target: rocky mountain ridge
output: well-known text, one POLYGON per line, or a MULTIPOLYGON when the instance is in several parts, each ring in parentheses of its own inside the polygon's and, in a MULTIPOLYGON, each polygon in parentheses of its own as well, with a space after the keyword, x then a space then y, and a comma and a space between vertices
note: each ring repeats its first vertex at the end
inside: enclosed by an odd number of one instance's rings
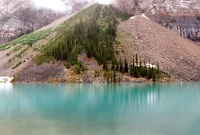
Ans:
MULTIPOLYGON (((86 9, 58 20, 52 24, 31 34, 26 35, 19 38, 6 45, 0 47, 1 52, 0 57, 1 62, 0 69, 0 75, 5 76, 12 76, 19 79, 18 81, 31 81, 35 82, 39 81, 50 82, 106 82, 103 65, 99 65, 99 64, 94 57, 88 59, 83 50, 83 54, 78 55, 80 47, 71 51, 78 51, 78 52, 68 53, 73 55, 76 53, 79 61, 83 62, 87 69, 80 74, 76 74, 75 68, 76 70, 77 65, 68 68, 67 63, 69 59, 65 61, 62 59, 56 59, 55 55, 57 56, 62 53, 55 54, 56 47, 60 47, 61 43, 64 47, 66 40, 59 39, 67 35, 62 32, 69 30, 75 26, 75 24, 80 23, 87 18, 92 16, 91 13, 96 11, 100 8, 94 8, 96 4, 88 8, 89 4, 86 9), (39 66, 34 62, 35 58, 40 63, 41 59, 44 63, 39 66), (49 52, 48 48, 54 50, 49 52), (53 41, 57 41, 56 45, 53 41)), ((117 36, 113 45, 113 52, 115 52, 119 60, 122 59, 122 60, 126 59, 130 65, 133 55, 137 53, 140 58, 144 61, 151 61, 154 66, 158 61, 160 64, 160 68, 176 80, 181 81, 200 81, 200 58, 199 54, 200 48, 192 42, 188 40, 176 35, 163 27, 157 24, 149 18, 144 13, 141 15, 136 15, 125 21, 118 19, 119 23, 116 34, 117 36)), ((125 74, 118 73, 118 80, 122 79, 125 82, 132 80, 131 82, 135 81, 133 77, 125 74)), ((114 9, 113 5, 106 9, 102 8, 104 12, 100 12, 100 16, 104 20, 113 20, 104 18, 109 8, 114 9)), ((113 13, 119 14, 123 13, 116 9, 113 13)), ((102 27, 107 27, 108 25, 104 21, 102 27)), ((81 31, 77 26, 75 32, 81 31)), ((74 47, 77 47, 78 43, 76 41, 74 47)), ((74 39, 69 37, 68 37, 68 39, 74 39)), ((87 43, 86 41, 81 43, 87 43)), ((108 47, 103 45, 102 47, 108 47)), ((68 58, 74 58, 73 56, 68 58)), ((94 16, 99 14, 94 14, 94 16)))
POLYGON ((200 12, 200 4, 198 0, 117 0, 117 4, 119 8, 125 11, 127 11, 131 13, 135 13, 139 11, 139 12, 143 12, 155 15, 159 15, 160 14, 164 15, 179 16, 198 16, 200 12))
POLYGON ((149 59, 153 59, 155 64, 158 60, 161 68, 173 77, 181 81, 200 81, 200 47, 194 44, 190 41, 186 39, 180 37, 176 35, 172 32, 163 27, 162 27, 144 16, 136 16, 120 24, 118 28, 118 36, 117 40, 121 43, 122 41, 121 47, 124 48, 125 54, 127 58, 131 58, 133 54, 137 52, 142 58, 148 60, 149 59), (125 39, 125 43, 123 40, 121 39, 125 39))
POLYGON ((150 18, 161 25, 169 29, 178 35, 182 37, 187 38, 191 40, 199 42, 200 38, 200 18, 199 20, 200 12, 200 4, 198 0, 133 0, 118 0, 118 2, 117 6, 122 10, 130 13, 135 15, 139 15, 143 13, 144 13, 150 18))
POLYGON ((31 0, 1 0, 0 3, 0 26, 1 24, 0 31, 0 44, 6 43, 7 42, 21 35, 31 32, 40 28, 67 14, 69 14, 77 11, 87 4, 87 2, 81 1, 81 2, 70 0, 66 0, 62 2, 66 5, 66 11, 64 12, 57 12, 50 9, 42 8, 43 7, 38 8, 31 0), (69 5, 73 5, 70 8, 69 5))
MULTIPOLYGON (((189 0, 191 1, 185 0, 117 0, 116 5, 118 8, 124 11, 135 15, 143 13, 147 14, 151 18, 156 22, 173 31, 179 35, 183 37, 188 38, 194 41, 199 41, 200 39, 199 35, 200 27, 199 19, 200 13, 200 5, 198 0, 189 0)), ((30 0, 1 0, 0 3, 0 44, 5 43, 19 36, 30 32, 42 27, 67 14, 75 12, 79 10, 89 2, 86 0, 63 0, 63 2, 66 6, 66 12, 60 13, 54 11, 49 9, 41 8, 38 9, 36 5, 30 0)))
POLYGON ((152 19, 155 21, 155 22, 163 26, 172 31, 178 35, 185 38, 189 39, 193 41, 198 42, 200 41, 200 19, 197 17, 177 17, 165 16, 161 16, 157 18, 152 19))

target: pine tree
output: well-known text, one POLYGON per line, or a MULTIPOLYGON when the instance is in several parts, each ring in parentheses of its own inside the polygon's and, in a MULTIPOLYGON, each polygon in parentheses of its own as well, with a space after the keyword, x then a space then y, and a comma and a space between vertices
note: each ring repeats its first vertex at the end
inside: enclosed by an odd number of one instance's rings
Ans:
POLYGON ((117 82, 116 75, 116 70, 114 68, 113 76, 114 80, 114 84, 115 83, 117 82))
POLYGON ((119 71, 120 71, 119 63, 117 61, 116 66, 116 70, 119 71))
POLYGON ((152 77, 154 83, 156 80, 156 72, 154 68, 152 66, 152 77))
POLYGON ((124 66, 121 60, 120 61, 120 72, 123 73, 124 73, 124 66))
POLYGON ((136 53, 136 65, 138 68, 138 55, 136 53))
POLYGON ((104 68, 107 72, 108 68, 108 63, 106 59, 103 63, 103 70, 104 68))
POLYGON ((124 69, 125 73, 128 73, 128 63, 125 57, 124 65, 125 65, 124 69))
POLYGON ((146 62, 144 62, 143 73, 142 77, 147 77, 148 75, 148 71, 147 67, 146 62))
POLYGON ((157 63, 157 75, 158 81, 160 78, 160 69, 158 61, 157 63))
POLYGON ((142 68, 142 62, 140 57, 139 68, 139 77, 143 76, 142 75, 142 71, 143 73, 142 68))
POLYGON ((114 70, 116 69, 114 60, 112 60, 112 62, 111 69, 114 70))
POLYGON ((135 77, 135 55, 133 55, 133 61, 132 59, 133 62, 131 66, 131 76, 134 77, 135 77))

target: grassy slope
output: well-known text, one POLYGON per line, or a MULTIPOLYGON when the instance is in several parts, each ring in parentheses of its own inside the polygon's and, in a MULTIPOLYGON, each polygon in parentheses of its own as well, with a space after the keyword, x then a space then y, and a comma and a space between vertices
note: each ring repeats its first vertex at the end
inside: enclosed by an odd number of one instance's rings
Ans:
POLYGON ((35 43, 40 40, 44 39, 45 38, 51 33, 51 29, 47 29, 49 30, 40 31, 35 33, 31 33, 26 35, 20 36, 22 37, 17 38, 10 42, 1 46, 0 47, 0 51, 3 51, 8 49, 13 46, 15 46, 14 49, 16 51, 17 51, 24 45, 31 45, 35 43))
POLYGON ((46 30, 35 32, 21 36, 22 37, 17 38, 10 42, 6 44, 0 46, 0 59, 1 63, 0 68, 0 75, 9 76, 14 76, 24 68, 31 62, 32 57, 33 57, 40 52, 40 51, 44 46, 49 38, 51 37, 52 33, 53 33, 51 29, 47 29, 49 30, 46 30))

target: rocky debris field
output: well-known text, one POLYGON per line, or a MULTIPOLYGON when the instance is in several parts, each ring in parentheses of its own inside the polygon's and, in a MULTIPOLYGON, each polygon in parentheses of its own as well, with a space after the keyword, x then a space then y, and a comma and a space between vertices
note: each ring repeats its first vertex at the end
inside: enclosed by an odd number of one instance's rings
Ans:
MULTIPOLYGON (((86 68, 86 70, 81 72, 80 74, 75 73, 74 66, 73 66, 69 69, 67 69, 64 65, 65 61, 60 61, 48 63, 44 63, 38 66, 33 63, 30 64, 25 68, 17 75, 15 76, 14 81, 17 82, 35 82, 56 83, 107 83, 107 79, 104 77, 104 73, 103 66, 98 64, 98 62, 93 58, 87 58, 86 55, 83 54, 79 55, 79 60, 83 62, 83 63, 86 68), (99 71, 99 75, 97 77, 95 74, 96 71, 99 71)), ((119 72, 117 72, 117 81, 120 82, 134 82, 138 83, 145 82, 150 82, 153 80, 148 80, 144 78, 135 78, 131 77, 129 74, 123 74, 119 72)), ((166 82, 171 80, 162 80, 166 82)))
POLYGON ((120 42, 121 46, 124 50, 126 57, 130 60, 132 59, 133 55, 137 53, 142 59, 147 61, 150 60, 155 63, 159 62, 161 69, 165 71, 174 78, 179 81, 200 81, 200 47, 194 44, 190 41, 186 39, 180 37, 176 35, 172 32, 165 28, 142 16, 136 16, 129 20, 121 23, 118 28, 118 36, 117 40, 120 42))
POLYGON ((28 65, 27 68, 24 69, 24 71, 18 74, 15 79, 16 79, 17 82, 24 82, 22 81, 29 82, 48 82, 54 79, 58 78, 62 78, 62 76, 63 76, 65 72, 63 67, 60 65, 63 65, 59 62, 54 64, 45 63, 41 65, 37 66, 38 65, 32 64, 28 65))

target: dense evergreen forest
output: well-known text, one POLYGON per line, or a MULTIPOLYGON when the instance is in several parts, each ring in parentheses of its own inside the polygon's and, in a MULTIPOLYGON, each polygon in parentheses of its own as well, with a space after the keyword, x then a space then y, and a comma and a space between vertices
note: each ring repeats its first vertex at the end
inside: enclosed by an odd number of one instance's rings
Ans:
POLYGON ((126 73, 131 75, 131 76, 136 78, 143 77, 149 79, 153 79, 153 81, 159 80, 160 76, 159 64, 157 64, 157 68, 150 67, 146 66, 146 62, 142 62, 139 58, 137 54, 134 55, 131 63, 128 63, 126 59, 122 61, 123 60, 117 60, 113 45, 116 37, 116 32, 118 23, 129 18, 129 14, 122 12, 118 10, 114 7, 110 5, 110 6, 96 4, 92 6, 89 12, 88 17, 80 17, 78 22, 74 23, 73 27, 62 31, 60 35, 57 36, 55 40, 51 41, 49 45, 44 49, 42 56, 38 56, 38 64, 39 64, 49 58, 59 60, 66 60, 66 67, 69 68, 73 65, 78 65, 75 72, 79 73, 85 69, 82 62, 78 61, 78 54, 85 52, 88 58, 94 57, 101 66, 102 64, 105 71, 105 76, 108 82, 117 82, 116 76, 116 72, 126 73))

